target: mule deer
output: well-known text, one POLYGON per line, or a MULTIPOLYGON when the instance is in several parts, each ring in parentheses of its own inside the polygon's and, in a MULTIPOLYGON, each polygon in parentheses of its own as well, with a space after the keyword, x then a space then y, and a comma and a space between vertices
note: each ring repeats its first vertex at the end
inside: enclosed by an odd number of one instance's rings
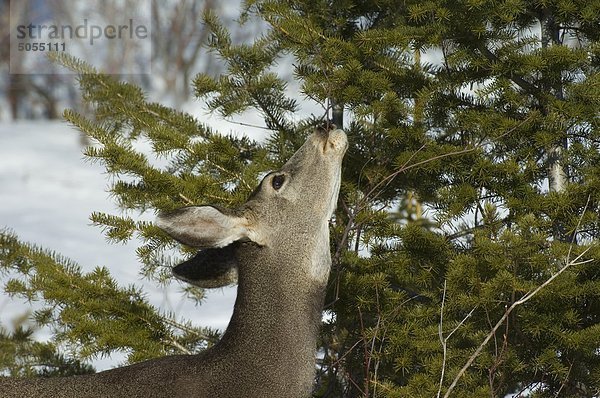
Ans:
POLYGON ((318 129, 280 170, 266 175, 246 203, 233 211, 214 206, 194 206, 160 214, 157 220, 158 226, 175 239, 185 244, 203 249, 193 258, 173 268, 177 277, 201 286, 216 287, 238 280, 238 291, 232 318, 222 338, 215 346, 196 355, 169 356, 91 375, 44 379, 0 379, 0 397, 36 398, 41 397, 128 397, 285 398, 306 397, 310 395, 315 368, 315 353, 325 289, 331 263, 328 222, 336 206, 341 177, 341 161, 347 146, 347 138, 343 131, 318 129))

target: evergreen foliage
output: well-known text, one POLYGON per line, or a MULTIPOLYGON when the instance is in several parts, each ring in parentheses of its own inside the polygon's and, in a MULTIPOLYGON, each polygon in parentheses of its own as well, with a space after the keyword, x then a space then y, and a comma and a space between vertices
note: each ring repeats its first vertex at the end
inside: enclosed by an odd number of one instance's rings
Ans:
POLYGON ((6 231, 0 233, 0 273, 8 276, 4 291, 14 297, 42 304, 31 316, 35 327, 27 327, 19 323, 12 334, 1 329, 0 339, 3 344, 1 370, 13 375, 29 376, 36 375, 48 376, 87 373, 94 370, 80 361, 118 351, 127 354, 127 361, 131 363, 171 354, 196 352, 215 342, 218 337, 215 332, 175 321, 170 314, 161 314, 147 302, 140 290, 133 286, 119 287, 106 268, 98 267, 89 273, 83 273, 78 265, 60 256, 20 242, 14 235, 6 231), (32 340, 34 329, 48 326, 53 334, 53 343, 37 343, 32 340), (58 352, 59 348, 68 351, 68 357, 58 352), (39 372, 36 366, 44 366, 39 372))
MULTIPOLYGON (((236 44, 215 15, 204 17, 213 32, 208 45, 226 67, 220 76, 198 75, 193 82, 197 96, 226 118, 252 108, 260 112, 270 134, 264 144, 215 132, 188 115, 148 101, 139 88, 97 73, 81 62, 63 56, 62 63, 79 72, 84 98, 94 107, 94 119, 68 111, 65 118, 98 142, 85 152, 90 159, 103 163, 112 178, 111 192, 123 210, 167 209, 202 203, 233 206, 244 201, 262 173, 284 162, 320 118, 296 114, 300 98, 318 102, 329 111, 332 103, 344 105, 350 145, 346 158, 341 196, 331 231, 333 264, 326 307, 329 316, 321 334, 319 367, 315 390, 316 397, 502 397, 510 393, 539 397, 590 397, 600 395, 600 256, 598 218, 600 199, 600 33, 600 1, 588 1, 448 1, 252 0, 246 2, 243 18, 260 17, 270 28, 251 43, 236 44), (288 94, 286 82, 276 74, 280 57, 292 57, 301 92, 288 94), (138 140, 148 140, 163 167, 136 150, 138 140)), ((58 325, 56 334, 75 347, 76 358, 127 348, 131 362, 173 352, 173 341, 193 352, 210 338, 175 334, 164 316, 146 304, 138 290, 118 288, 102 268, 86 276, 67 261, 21 244, 5 233, 0 264, 22 274, 6 288, 25 297, 48 300, 51 307, 35 319, 58 325), (58 283, 85 287, 99 296, 73 296, 61 292, 58 283), (105 326, 115 325, 136 335, 135 341, 122 341, 105 326), (88 309, 78 314, 72 304, 81 302, 88 309), (102 307, 94 307, 94 297, 103 297, 102 307)), ((175 244, 151 224, 126 215, 92 214, 92 219, 114 241, 126 241, 136 234, 145 242, 138 250, 144 276, 163 282, 168 279, 175 244)))
POLYGON ((56 348, 53 344, 48 342, 44 343, 38 342, 33 339, 34 329, 27 327, 19 323, 11 334, 2 328, 0 331, 0 369, 7 375, 13 377, 33 377, 37 376, 50 377, 76 375, 80 374, 93 373, 94 371, 93 367, 82 363, 78 359, 67 358, 63 355, 58 353, 56 348))

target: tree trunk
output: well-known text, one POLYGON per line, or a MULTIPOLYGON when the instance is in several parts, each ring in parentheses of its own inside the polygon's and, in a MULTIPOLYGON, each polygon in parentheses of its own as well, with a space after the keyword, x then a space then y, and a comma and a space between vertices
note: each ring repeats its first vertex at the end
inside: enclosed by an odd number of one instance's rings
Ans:
MULTIPOLYGON (((568 146, 567 133, 566 130, 552 147, 548 149, 547 158, 549 192, 562 192, 565 190, 568 178, 564 161, 564 153, 568 146)), ((555 19, 551 11, 547 9, 542 14, 540 19, 541 29, 541 42, 542 48, 547 48, 551 46, 563 45, 560 30, 560 25, 556 23, 555 19)), ((564 100, 564 91, 561 81, 556 84, 544 83, 544 91, 550 94, 559 100, 564 100)), ((572 240, 565 235, 564 226, 559 222, 554 220, 554 238, 561 241, 567 241, 572 240)), ((546 104, 542 107, 546 108, 546 104)))

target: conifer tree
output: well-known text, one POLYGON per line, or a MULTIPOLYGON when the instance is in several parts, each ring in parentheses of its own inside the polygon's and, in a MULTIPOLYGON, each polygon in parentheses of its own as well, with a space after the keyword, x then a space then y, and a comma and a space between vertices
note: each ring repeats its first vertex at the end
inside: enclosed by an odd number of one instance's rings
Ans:
MULTIPOLYGON (((66 56, 61 61, 78 72, 84 97, 95 109, 94 119, 68 111, 66 118, 100 144, 86 149, 88 157, 100 161, 115 178, 111 190, 123 210, 170 209, 186 205, 208 203, 232 206, 245 200, 263 172, 277 167, 297 148, 316 123, 331 116, 332 104, 344 109, 343 126, 349 136, 341 196, 331 229, 333 265, 325 311, 329 314, 321 335, 315 397, 502 397, 510 393, 540 397, 590 397, 600 395, 600 250, 598 246, 600 82, 600 1, 445 1, 255 0, 245 2, 243 18, 260 17, 269 27, 253 43, 235 44, 217 16, 207 13, 204 18, 212 32, 208 46, 227 68, 220 76, 198 75, 193 82, 197 96, 224 118, 252 109, 261 113, 270 136, 263 143, 218 133, 188 115, 148 101, 141 89, 101 74, 66 56), (291 56, 300 93, 290 93, 276 69, 279 58, 291 56), (149 140, 165 166, 158 166, 132 145, 139 139, 149 140), (299 115, 301 99, 323 104, 323 115, 299 115)), ((130 362, 183 350, 195 352, 214 340, 207 331, 173 326, 172 320, 147 305, 137 290, 119 288, 103 268, 85 276, 68 261, 23 244, 5 232, 0 252, 0 265, 21 275, 6 286, 12 293, 47 300, 53 305, 35 317, 43 324, 54 324, 63 341, 82 348, 77 357, 124 348, 132 351, 130 362), (65 283, 88 284, 101 280, 99 291, 90 298, 60 294, 65 283), (115 341, 105 321, 131 331, 136 341, 115 341), (84 317, 71 306, 82 301, 95 311, 84 317), (114 295, 120 300, 98 301, 114 295)), ((136 234, 145 242, 138 250, 144 276, 163 282, 176 260, 166 254, 176 247, 186 256, 190 249, 177 246, 153 225, 125 215, 92 214, 92 219, 114 242, 126 241, 136 234)))

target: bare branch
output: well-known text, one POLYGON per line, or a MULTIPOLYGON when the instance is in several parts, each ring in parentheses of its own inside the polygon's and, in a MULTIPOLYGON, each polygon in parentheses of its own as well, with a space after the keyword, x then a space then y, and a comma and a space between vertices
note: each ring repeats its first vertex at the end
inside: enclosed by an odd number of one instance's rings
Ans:
POLYGON ((440 341, 442 346, 443 352, 443 359, 438 391, 437 398, 439 398, 441 394, 445 372, 447 356, 447 343, 451 336, 470 318, 477 307, 473 308, 459 323, 446 337, 444 337, 443 330, 443 320, 445 303, 447 288, 447 282, 448 281, 444 280, 444 284, 442 300, 440 314, 440 321, 438 327, 438 333, 440 341))
MULTIPOLYGON (((469 148, 441 154, 415 163, 409 164, 417 153, 421 151, 425 148, 426 144, 424 144, 411 155, 408 160, 392 173, 385 177, 374 186, 364 197, 361 204, 358 208, 357 213, 365 207, 370 202, 374 200, 382 193, 384 189, 388 187, 397 176, 413 168, 438 160, 458 155, 466 154, 482 148, 485 144, 481 142, 469 148)), ((531 119, 530 115, 495 139, 499 139, 508 135, 515 131, 531 119)))
POLYGON ((223 173, 233 177, 234 181, 237 180, 242 184, 250 191, 254 190, 253 189, 248 182, 246 182, 242 175, 239 174, 231 171, 218 164, 210 159, 208 155, 207 155, 205 159, 205 161, 223 173))
MULTIPOLYGON (((509 307, 507 309, 504 314, 495 325, 458 373, 449 387, 443 398, 447 398, 456 386, 458 382, 480 354, 483 349, 515 308, 523 304, 528 301, 555 280, 559 276, 572 266, 575 266, 585 264, 595 260, 591 259, 580 261, 580 260, 594 245, 588 247, 580 253, 577 257, 572 260, 569 260, 574 242, 575 233, 570 245, 567 258, 563 267, 539 286, 526 294, 520 299, 516 301, 509 307)), ((589 203, 589 198, 584 208, 578 224, 579 226, 589 203)))
POLYGON ((167 340, 166 343, 177 349, 182 353, 188 355, 194 354, 192 352, 174 340, 167 340))

